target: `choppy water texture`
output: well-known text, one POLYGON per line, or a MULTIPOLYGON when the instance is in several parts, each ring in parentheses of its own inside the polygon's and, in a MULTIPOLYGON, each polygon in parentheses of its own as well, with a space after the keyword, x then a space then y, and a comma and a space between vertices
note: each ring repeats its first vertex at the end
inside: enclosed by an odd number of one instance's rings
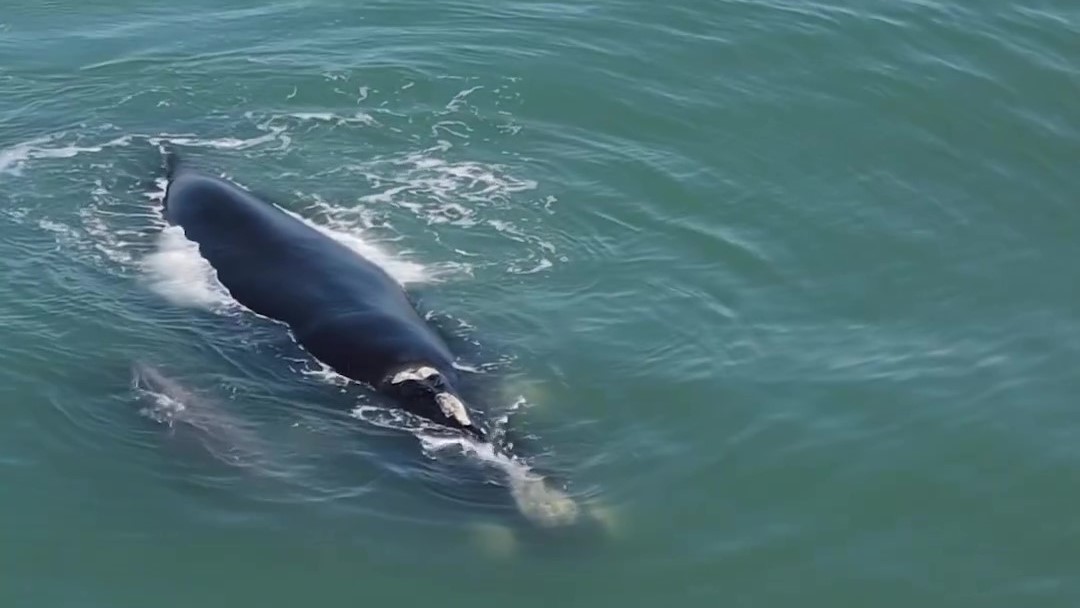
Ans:
POLYGON ((487 606, 1079 606, 1080 566, 1080 285, 1073 265, 1079 257, 1080 5, 1064 0, 970 2, 593 0, 579 2, 275 1, 99 2, 5 0, 0 18, 0 605, 14 607, 390 605, 487 606), (308 360, 282 329, 231 302, 180 231, 162 229, 160 148, 167 140, 202 167, 255 189, 386 266, 416 297, 487 387, 486 405, 519 438, 521 475, 548 474, 555 488, 601 514, 603 534, 527 526, 513 500, 533 497, 527 477, 499 476, 497 460, 443 438, 414 439, 405 419, 308 360))

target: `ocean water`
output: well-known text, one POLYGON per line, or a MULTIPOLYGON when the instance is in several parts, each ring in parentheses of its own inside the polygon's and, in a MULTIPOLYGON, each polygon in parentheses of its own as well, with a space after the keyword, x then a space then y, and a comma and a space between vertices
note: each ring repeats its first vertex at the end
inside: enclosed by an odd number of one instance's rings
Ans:
POLYGON ((477 1, 3 0, 0 20, 0 605, 14 608, 353 605, 440 606, 1051 607, 1080 607, 1080 205, 1080 5, 1066 0, 943 2, 923 0, 687 0, 477 1), (385 266, 413 295, 483 386, 482 406, 519 440, 513 465, 454 441, 427 435, 364 388, 346 384, 305 355, 282 328, 233 303, 180 230, 163 225, 161 150, 168 143, 194 164, 257 191, 385 266), (522 518, 520 475, 540 475, 580 506, 578 525, 543 527, 522 518))

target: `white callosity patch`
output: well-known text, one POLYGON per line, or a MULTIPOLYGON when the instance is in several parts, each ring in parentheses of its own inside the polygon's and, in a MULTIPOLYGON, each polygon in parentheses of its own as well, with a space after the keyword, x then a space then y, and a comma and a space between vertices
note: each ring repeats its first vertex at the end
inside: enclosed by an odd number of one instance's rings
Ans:
POLYGON ((441 410, 447 417, 455 420, 463 426, 471 426, 472 423, 462 402, 456 397, 449 393, 443 392, 436 395, 436 400, 441 410))
POLYGON ((415 369, 409 369, 403 370, 395 374, 391 380, 391 384, 397 384, 407 380, 412 380, 421 381, 438 374, 437 370, 428 366, 423 366, 415 369))
MULTIPOLYGON (((446 417, 455 420, 463 426, 471 426, 472 422, 463 403, 453 394, 446 392, 437 393, 435 398, 441 410, 446 417)), ((398 384, 408 380, 417 381, 423 381, 439 374, 438 370, 429 366, 422 366, 417 368, 398 371, 391 379, 391 384, 398 384)))

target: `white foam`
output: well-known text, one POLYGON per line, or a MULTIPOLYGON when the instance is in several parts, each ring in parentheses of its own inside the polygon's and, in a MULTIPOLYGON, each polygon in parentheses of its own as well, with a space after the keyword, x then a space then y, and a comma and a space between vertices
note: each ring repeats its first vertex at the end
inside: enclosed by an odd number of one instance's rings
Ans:
POLYGON ((332 227, 317 223, 289 210, 283 210, 288 214, 316 229, 348 247, 366 259, 378 265, 402 285, 421 283, 426 282, 428 278, 423 265, 394 257, 361 236, 358 229, 336 221, 336 226, 332 227))
MULTIPOLYGON (((155 250, 145 256, 139 264, 151 289, 174 304, 220 312, 238 308, 240 304, 235 301, 218 279, 213 267, 202 256, 196 243, 188 239, 181 227, 168 224, 164 218, 162 205, 168 186, 167 178, 161 177, 154 181, 157 189, 146 193, 146 197, 152 202, 154 213, 152 223, 162 228, 158 234, 155 250)), ((104 238, 108 243, 113 238, 110 231, 104 238)))
POLYGON ((380 223, 377 219, 377 215, 375 211, 365 206, 348 207, 335 204, 327 201, 317 194, 306 195, 302 192, 296 190, 295 195, 298 199, 311 198, 308 207, 314 209, 320 214, 326 217, 326 224, 333 228, 345 232, 360 232, 374 227, 380 223))
POLYGON ((480 86, 475 86, 461 91, 455 95, 445 107, 446 110, 451 111, 456 111, 465 103, 469 95, 476 91, 484 88, 482 85, 480 86))
POLYGON ((301 370, 301 374, 307 376, 312 377, 331 385, 342 387, 346 386, 354 381, 334 371, 330 366, 312 357, 310 361, 316 368, 306 367, 301 370))
POLYGON ((513 264, 509 269, 510 272, 514 274, 532 274, 537 273, 552 267, 553 263, 546 258, 541 258, 532 268, 523 268, 513 264))
POLYGON ((452 364, 453 368, 460 370, 478 374, 483 372, 481 369, 475 366, 454 361, 452 364))
MULTIPOLYGON (((157 189, 146 192, 145 195, 148 199, 159 204, 154 207, 157 212, 162 224, 164 224, 165 220, 161 214, 162 210, 161 204, 164 200, 168 185, 168 180, 164 177, 157 177, 154 182, 157 189)), ((164 155, 164 149, 162 151, 164 155)))
POLYGON ((21 164, 31 158, 30 153, 37 144, 44 143, 50 140, 46 138, 41 138, 21 143, 11 147, 0 150, 0 173, 17 173, 21 164))
POLYGON ((356 112, 350 116, 344 116, 328 112, 297 112, 288 114, 287 116, 303 121, 308 121, 332 123, 336 126, 351 125, 358 125, 369 126, 376 125, 377 121, 371 115, 361 112, 356 112))
POLYGON ((463 122, 450 120, 446 121, 440 121, 431 126, 431 135, 438 137, 442 132, 462 139, 468 139, 473 129, 463 122))
POLYGON ((280 149, 285 149, 292 140, 285 132, 287 127, 262 124, 256 126, 265 133, 249 138, 239 138, 229 137, 204 139, 190 134, 170 134, 166 133, 147 138, 149 142, 154 145, 160 146, 167 143, 192 147, 211 148, 225 150, 242 150, 276 141, 281 143, 280 149))
POLYGON ((197 244, 187 239, 179 226, 167 226, 159 233, 157 249, 143 259, 142 265, 147 275, 151 288, 174 304, 218 311, 239 306, 217 279, 214 268, 200 255, 197 244))
POLYGON ((520 410, 529 406, 529 401, 523 396, 519 395, 515 399, 505 411, 497 418, 494 421, 495 426, 503 428, 508 424, 511 417, 520 410))
POLYGON ((82 221, 82 226, 96 250, 113 262, 127 266, 136 261, 130 250, 134 244, 124 239, 131 237, 137 240, 141 235, 138 231, 117 229, 111 228, 104 219, 110 214, 105 209, 108 204, 109 192, 100 179, 96 179, 91 194, 95 204, 81 208, 78 213, 82 221))
MULTIPOLYGON (((374 209, 387 205, 406 210, 431 226, 447 225, 471 229, 487 223, 508 238, 530 245, 544 245, 505 221, 491 220, 486 217, 499 208, 511 208, 511 199, 516 193, 536 189, 536 181, 516 179, 504 167, 469 161, 448 161, 440 157, 453 146, 444 141, 435 146, 399 157, 377 159, 347 168, 364 176, 375 190, 359 199, 365 208, 374 209)), ((445 263, 438 268, 429 268, 429 277, 435 280, 474 273, 472 261, 455 260, 445 263)), ((552 265, 552 261, 542 262, 540 252, 532 252, 521 261, 512 262, 512 272, 538 272, 552 265)), ((463 257, 471 257, 455 248, 463 257)))
POLYGON ((38 221, 38 226, 44 230, 54 233, 64 240, 78 240, 78 233, 72 228, 64 224, 48 219, 42 219, 38 221))
POLYGON ((157 422, 172 426, 175 420, 186 410, 186 406, 180 401, 160 392, 155 392, 151 390, 145 390, 143 393, 153 399, 153 404, 139 410, 139 413, 157 422))
MULTIPOLYGON (((527 246, 523 252, 505 261, 507 271, 516 274, 538 273, 548 270, 558 261, 565 261, 565 257, 559 255, 555 245, 509 218, 520 216, 519 205, 515 200, 520 193, 537 189, 539 184, 535 180, 517 178, 505 165, 445 158, 454 145, 449 141, 441 140, 435 145, 401 155, 376 158, 342 167, 350 172, 362 175, 371 187, 371 192, 358 198, 362 208, 378 213, 380 208, 388 206, 405 210, 431 226, 447 225, 478 230, 482 227, 493 229, 501 236, 527 246)), ((448 274, 472 274, 474 264, 457 259, 444 269, 427 268, 432 279, 441 279, 448 274)), ((447 120, 438 123, 438 131, 450 127, 460 136, 468 136, 468 122, 447 120)), ((550 213, 553 200, 549 197, 542 202, 544 210, 550 213)), ((475 88, 461 92, 456 103, 461 103, 475 88)), ((447 243, 462 257, 471 257, 459 248, 447 243)))
POLYGON ((364 196, 360 198, 361 202, 377 204, 382 203, 389 203, 393 201, 397 195, 408 190, 411 185, 402 185, 392 187, 382 192, 364 196))
POLYGON ((450 162, 438 156, 453 148, 450 142, 441 140, 437 145, 399 157, 378 159, 348 167, 367 178, 379 191, 360 198, 363 203, 392 203, 409 209, 430 223, 451 223, 464 226, 476 225, 476 208, 495 203, 506 203, 512 194, 535 189, 539 186, 536 181, 518 179, 508 174, 504 167, 469 161, 450 162), (462 203, 476 203, 467 207, 462 203))
POLYGON ((58 146, 51 146, 45 145, 57 141, 63 134, 37 138, 20 143, 8 148, 0 150, 0 173, 18 173, 23 163, 29 160, 38 159, 55 159, 70 158, 86 152, 98 152, 110 147, 127 146, 132 140, 133 136, 125 135, 95 146, 62 145, 58 146))
POLYGON ((149 396, 153 399, 154 404, 145 408, 139 412, 157 421, 171 425, 187 408, 184 402, 195 401, 192 393, 170 378, 165 377, 157 369, 137 362, 132 368, 132 387, 141 394, 149 396))
POLYGON ((88 207, 80 210, 79 214, 83 219, 83 231, 63 223, 46 218, 38 220, 38 227, 54 234, 57 243, 63 247, 69 247, 81 251, 94 250, 113 262, 124 264, 132 263, 133 257, 125 250, 129 244, 120 238, 120 234, 111 232, 101 219, 95 216, 93 208, 88 207))
POLYGON ((414 415, 402 409, 381 407, 372 405, 360 405, 351 410, 351 416, 374 426, 386 429, 409 432, 417 436, 426 431, 437 432, 444 429, 430 421, 414 415))

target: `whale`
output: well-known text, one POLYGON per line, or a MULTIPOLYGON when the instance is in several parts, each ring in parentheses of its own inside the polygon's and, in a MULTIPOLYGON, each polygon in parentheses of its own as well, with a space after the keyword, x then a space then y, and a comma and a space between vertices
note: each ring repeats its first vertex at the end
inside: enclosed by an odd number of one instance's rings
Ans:
POLYGON ((466 403, 460 389, 461 379, 446 341, 421 316, 402 287, 383 268, 271 202, 230 181, 192 169, 172 154, 166 158, 167 185, 163 203, 165 221, 182 229, 186 238, 197 244, 200 255, 213 267, 219 281, 235 300, 257 314, 287 325, 296 342, 309 354, 342 376, 369 386, 390 398, 398 407, 435 424, 483 441, 490 434, 478 411, 466 403))
POLYGON ((414 306, 401 284, 375 263, 267 199, 228 180, 198 171, 170 152, 164 157, 167 181, 162 212, 168 224, 179 226, 214 270, 218 280, 234 299, 254 313, 287 325, 296 342, 314 358, 350 380, 361 383, 390 398, 395 405, 449 433, 442 437, 426 437, 434 450, 454 449, 503 473, 518 512, 530 522, 544 528, 562 528, 577 522, 584 510, 595 521, 601 521, 598 509, 585 510, 569 495, 509 452, 509 445, 496 438, 484 415, 462 396, 460 376, 450 347, 414 306))

